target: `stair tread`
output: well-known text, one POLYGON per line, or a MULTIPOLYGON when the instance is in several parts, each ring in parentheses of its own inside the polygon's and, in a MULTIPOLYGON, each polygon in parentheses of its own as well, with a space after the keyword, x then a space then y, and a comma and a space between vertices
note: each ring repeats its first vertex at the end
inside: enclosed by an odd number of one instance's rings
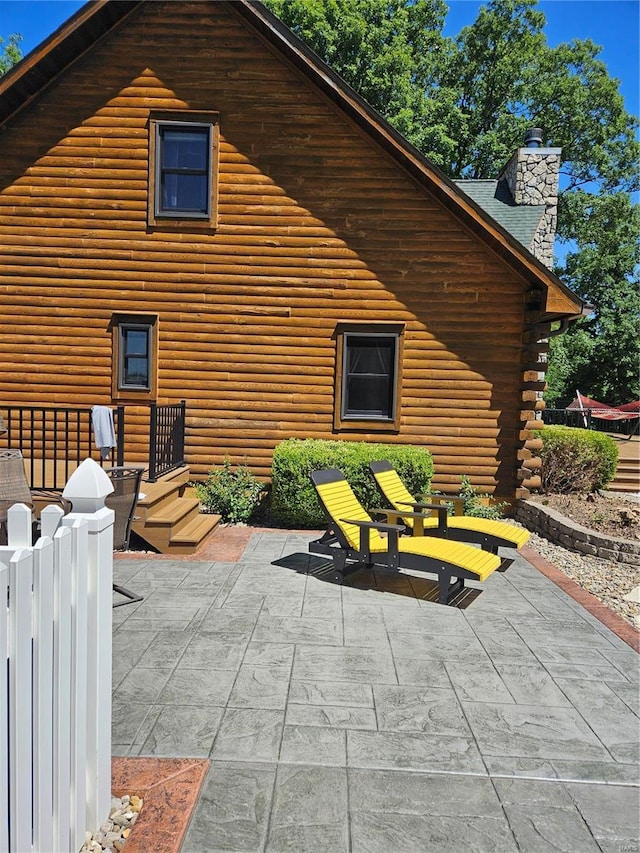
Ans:
POLYGON ((146 521, 146 525, 162 525, 173 524, 183 518, 195 509, 199 509, 199 500, 190 498, 178 497, 176 499, 165 506, 157 512, 147 516, 146 521))
POLYGON ((205 514, 201 513, 177 532, 170 537, 170 544, 177 543, 198 543, 212 530, 219 524, 221 517, 215 514, 205 514))
POLYGON ((145 483, 141 484, 141 492, 145 496, 138 501, 138 505, 145 507, 149 507, 175 492, 178 493, 181 487, 180 484, 172 481, 159 481, 156 483, 145 483))
POLYGON ((148 475, 148 469, 145 470, 145 474, 143 476, 143 482, 145 487, 150 487, 162 483, 170 482, 173 480, 188 481, 190 474, 190 470, 188 465, 185 465, 170 471, 162 475, 153 483, 145 479, 148 475))

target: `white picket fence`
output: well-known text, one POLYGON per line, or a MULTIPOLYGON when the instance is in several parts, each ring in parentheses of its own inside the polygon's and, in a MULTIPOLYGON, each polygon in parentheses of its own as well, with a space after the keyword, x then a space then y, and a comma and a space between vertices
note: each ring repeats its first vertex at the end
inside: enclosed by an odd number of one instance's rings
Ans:
POLYGON ((0 853, 79 853, 87 830, 95 831, 108 815, 111 793, 111 628, 113 556, 113 511, 104 506, 104 498, 112 489, 109 479, 95 462, 86 459, 71 477, 64 492, 78 511, 65 516, 59 507, 49 506, 42 511, 41 537, 32 547, 31 512, 25 505, 14 505, 7 516, 8 545, 0 547, 0 853))

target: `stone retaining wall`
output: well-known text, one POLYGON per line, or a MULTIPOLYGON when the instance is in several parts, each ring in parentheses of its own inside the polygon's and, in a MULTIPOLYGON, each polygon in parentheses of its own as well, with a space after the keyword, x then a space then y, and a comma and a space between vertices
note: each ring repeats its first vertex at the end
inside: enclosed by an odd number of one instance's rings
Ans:
POLYGON ((637 566, 640 562, 640 543, 615 537, 608 537, 581 526, 551 508, 532 501, 520 501, 516 509, 515 518, 529 530, 547 539, 572 551, 637 566))

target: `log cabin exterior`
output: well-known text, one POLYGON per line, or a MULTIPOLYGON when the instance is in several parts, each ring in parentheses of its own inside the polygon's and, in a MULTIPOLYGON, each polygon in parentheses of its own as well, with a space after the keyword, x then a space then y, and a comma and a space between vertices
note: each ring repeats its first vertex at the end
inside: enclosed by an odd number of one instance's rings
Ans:
POLYGON ((98 1, 87 5, 0 81, 0 405, 124 406, 127 414, 126 459, 145 464, 148 403, 186 400, 186 459, 195 478, 228 457, 268 479, 273 448, 288 437, 397 442, 427 446, 434 455, 436 489, 456 492, 464 473, 481 489, 509 499, 524 497, 537 482, 537 445, 530 435, 542 385, 541 362, 551 321, 579 316, 583 304, 529 251, 404 140, 259 4, 247 2, 98 1), (200 208, 171 195, 173 155, 185 141, 196 151, 186 183, 205 188, 200 208))

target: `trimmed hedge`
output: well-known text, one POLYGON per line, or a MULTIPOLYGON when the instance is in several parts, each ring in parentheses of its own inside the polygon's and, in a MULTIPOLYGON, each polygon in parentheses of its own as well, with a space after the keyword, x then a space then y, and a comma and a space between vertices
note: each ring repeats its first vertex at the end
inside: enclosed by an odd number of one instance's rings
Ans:
POLYGON ((311 479, 311 472, 318 469, 337 468, 342 472, 367 511, 381 506, 381 499, 369 467, 371 461, 388 460, 397 470, 410 492, 420 494, 429 491, 433 470, 432 456, 428 450, 411 446, 305 439, 288 439, 276 446, 273 456, 272 471, 271 514, 282 524, 296 528, 322 528, 326 526, 326 518, 311 479))
POLYGON ((615 441, 606 434, 584 429, 561 426, 545 426, 544 429, 535 431, 536 436, 542 438, 543 446, 540 454, 542 461, 541 477, 542 481, 541 491, 545 493, 559 493, 590 492, 605 488, 614 476, 617 464, 618 450, 615 441))

